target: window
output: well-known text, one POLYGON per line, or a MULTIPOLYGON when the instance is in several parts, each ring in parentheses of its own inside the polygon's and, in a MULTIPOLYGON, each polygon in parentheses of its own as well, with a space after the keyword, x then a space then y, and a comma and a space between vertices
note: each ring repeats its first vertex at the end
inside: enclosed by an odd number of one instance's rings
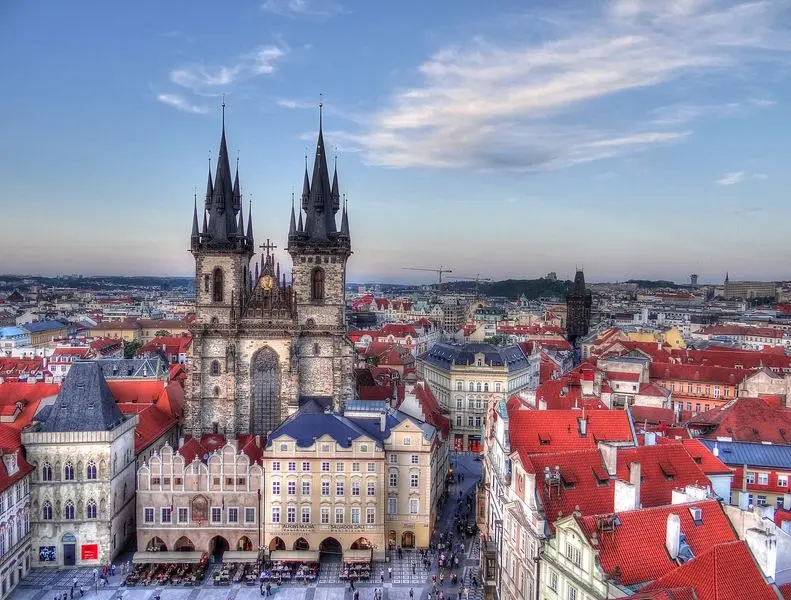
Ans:
POLYGON ((352 484, 352 496, 360 496, 360 482, 358 481, 353 481, 352 484))
POLYGON ((70 481, 74 480, 74 468, 72 462, 67 462, 64 466, 64 473, 63 473, 65 481, 70 481))
POLYGON ((204 292, 209 294, 210 290, 210 284, 211 280, 210 276, 207 274, 205 275, 204 276, 204 292))
POLYGON ((325 480, 321 482, 321 495, 324 496, 329 496, 330 494, 330 482, 327 480, 325 480))
POLYGON ((275 495, 280 495, 280 481, 276 480, 272 482, 272 494, 275 495))
POLYGON ((389 483, 390 487, 397 487, 398 483, 398 476, 397 472, 394 471, 389 473, 389 483))
POLYGON ((272 464, 272 471, 274 472, 278 472, 281 470, 281 466, 279 461, 274 461, 272 464))
POLYGON ((368 445, 366 444, 361 444, 360 447, 360 452, 363 453, 367 453, 368 451, 368 445))
POLYGON ((295 472, 296 470, 296 462, 294 461, 289 461, 288 464, 288 471, 291 472, 295 472))
POLYGON ((211 362, 210 369, 210 375, 215 376, 219 376, 221 373, 219 360, 214 360, 211 362))
POLYGON ((289 448, 288 444, 284 443, 281 443, 279 446, 281 452, 288 452, 289 448))
POLYGON ((398 456, 395 454, 390 454, 389 456, 389 460, 390 464, 397 464, 398 462, 398 456))
POLYGON ((326 507, 322 507, 320 510, 320 519, 322 524, 329 524, 330 516, 330 509, 326 507))
POLYGON ((484 387, 483 391, 486 392, 490 391, 489 390, 489 385, 488 383, 484 383, 484 387))
POLYGON ((474 425, 474 419, 472 416, 468 416, 468 427, 473 427, 474 425))
POLYGON ((310 495, 311 491, 311 486, 310 481, 306 480, 304 480, 301 485, 302 495, 310 495))
POLYGON ((188 507, 178 507, 177 513, 178 523, 183 524, 188 523, 188 507))
POLYGON ((358 462, 353 462, 352 465, 352 472, 360 472, 360 463, 358 462))
POLYGON ((337 462, 336 465, 336 472, 344 472, 344 463, 342 462, 337 462))
POLYGON ((753 505, 754 499, 753 494, 748 494, 748 504, 751 508, 753 505))
POLYGON ((767 504, 767 497, 764 495, 758 495, 757 498, 757 505, 760 506, 766 506, 767 504))
POLYGON ((462 425, 462 417, 461 415, 457 415, 456 418, 456 425, 457 427, 461 427, 462 425))
POLYGON ((65 503, 64 510, 64 518, 67 520, 74 520, 74 503, 70 500, 65 503))
POLYGON ((419 486, 419 475, 417 474, 411 474, 410 477, 410 487, 414 488, 418 488, 419 486))
POLYGON ((93 480, 97 479, 97 474, 96 465, 94 461, 88 461, 86 468, 86 479, 93 480))
POLYGON ((161 507, 161 524, 170 524, 172 521, 172 509, 169 507, 161 507))
MULTIPOLYGON (((49 502, 45 502, 42 507, 42 520, 52 520, 52 507, 49 502)), ((148 512, 150 509, 151 513, 150 521, 146 519, 146 522, 153 522, 153 508, 149 509, 147 508, 144 510, 146 518, 148 517, 148 512)))
POLYGON ((458 391, 462 391, 463 389, 463 382, 459 381, 458 383, 457 381, 456 390, 458 391))
POLYGON ((777 477, 777 486, 780 487, 784 487, 782 488, 788 487, 788 475, 784 474, 778 474, 777 477))
MULTIPOLYGON (((151 478, 151 483, 153 486, 157 486, 161 485, 161 478, 157 476, 151 478)), ((219 484, 219 481, 217 481, 216 484, 219 484)))
POLYGON ((368 507, 366 513, 366 524, 375 524, 375 508, 373 507, 368 507))
POLYGON ((475 418, 475 425, 478 429, 479 428, 482 426, 482 421, 480 416, 479 416, 475 418))
POLYGON ((301 523, 304 524, 309 524, 311 521, 311 511, 310 507, 302 507, 301 512, 301 523))
POLYGON ((475 387, 473 382, 469 382, 468 390, 471 392, 474 391, 474 387, 475 387))
MULTIPOLYGON (((321 452, 330 452, 330 444, 322 444, 321 447, 321 452)), ((313 319, 309 320, 312 321, 312 320, 313 319)))
POLYGON ((344 484, 342 481, 338 481, 337 483, 336 481, 336 496, 343 496, 344 494, 344 484))
POLYGON ((498 381, 498 383, 495 383, 495 392, 501 392, 501 385, 498 381))
POLYGON ((369 473, 372 473, 376 471, 376 464, 369 461, 367 469, 369 473))
POLYGON ((245 513, 245 523, 254 523, 256 519, 256 509, 251 507, 247 507, 244 509, 245 513))
POLYGON ((344 522, 344 508, 340 507, 336 507, 335 512, 335 524, 343 524, 344 522))
POLYGON ((354 524, 360 524, 360 508, 358 507, 353 507, 351 510, 351 523, 354 524))
POLYGON ((215 268, 213 274, 213 302, 223 302, 223 271, 219 268, 215 268))
POLYGON ((287 491, 288 495, 295 495, 296 493, 296 482, 294 481, 291 481, 287 482, 287 491))
POLYGON ((765 472, 759 472, 758 475, 758 484, 763 485, 768 485, 769 481, 769 474, 765 472))
POLYGON ((715 398, 719 398, 720 396, 720 387, 719 385, 715 385, 714 390, 714 396, 715 398))
POLYGON ((459 398, 457 398, 456 403, 456 409, 458 410, 462 410, 463 408, 463 399, 459 398))
POLYGON ((754 484, 755 482, 755 473, 751 471, 747 471, 746 474, 746 482, 749 484, 754 484))
POLYGON ((324 300, 324 290, 325 278, 323 269, 317 267, 312 271, 311 278, 311 299, 316 300, 324 300))
POLYGON ((566 557, 570 560, 577 566, 581 566, 581 550, 572 544, 568 542, 566 544, 566 557))
POLYGON ((222 520, 222 509, 218 507, 212 507, 211 512, 211 519, 213 523, 220 523, 222 520))
POLYGON ((42 466, 42 481, 52 481, 52 469, 51 465, 46 461, 42 466))
POLYGON ((551 589, 556 592, 557 592, 558 586, 558 575, 555 571, 550 571, 549 584, 550 589, 551 589))
POLYGON ((287 523, 293 524, 296 523, 296 507, 287 507, 287 523))
POLYGON ((229 524, 235 524, 239 522, 239 515, 238 513, 239 509, 235 507, 229 507, 227 514, 227 520, 229 524))
POLYGON ((272 507, 272 515, 271 522, 274 523, 280 523, 280 507, 272 507))
POLYGON ((567 600, 577 600, 577 589, 570 585, 569 585, 567 589, 567 600))
POLYGON ((411 458, 411 464, 416 465, 420 464, 419 463, 419 456, 417 455, 412 455, 411 458))
POLYGON ((371 481, 369 481, 367 485, 367 495, 370 496, 375 496, 375 483, 371 481))
POLYGON ((481 382, 477 382, 476 385, 476 390, 477 392, 481 392, 482 391, 481 387, 481 382))
POLYGON ((330 470, 330 466, 329 462, 325 462, 327 461, 321 463, 321 468, 322 472, 329 472, 330 470))
POLYGON ((313 348, 313 355, 318 356, 320 355, 320 347, 318 343, 314 343, 313 348))
POLYGON ((397 498, 395 497, 392 497, 388 498, 388 513, 392 515, 396 514, 397 512, 397 498))
POLYGON ((309 461, 303 461, 302 464, 302 471, 305 472, 310 472, 310 466, 311 466, 309 461))
POLYGON ((418 514, 419 510, 419 499, 415 498, 412 498, 409 500, 410 514, 418 514))
POLYGON ((403 440, 403 444, 406 446, 410 446, 411 444, 411 436, 404 436, 403 440))
POLYGON ((776 505, 778 509, 783 509, 784 507, 784 497, 779 495, 776 499, 776 505))

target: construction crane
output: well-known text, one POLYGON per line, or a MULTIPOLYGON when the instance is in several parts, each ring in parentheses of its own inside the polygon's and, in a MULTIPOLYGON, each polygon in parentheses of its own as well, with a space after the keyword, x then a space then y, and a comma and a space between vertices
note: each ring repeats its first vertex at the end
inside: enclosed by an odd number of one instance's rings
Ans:
POLYGON ((457 276, 452 278, 452 280, 462 280, 475 281, 475 295, 476 299, 479 298, 479 285, 481 281, 486 282, 490 282, 493 280, 490 278, 481 277, 479 273, 475 277, 463 276, 457 276))
POLYGON ((452 269, 445 269, 441 264, 439 268, 425 268, 403 267, 404 271, 405 270, 421 271, 437 273, 438 277, 438 289, 441 294, 442 288, 442 277, 444 273, 452 273, 452 269))

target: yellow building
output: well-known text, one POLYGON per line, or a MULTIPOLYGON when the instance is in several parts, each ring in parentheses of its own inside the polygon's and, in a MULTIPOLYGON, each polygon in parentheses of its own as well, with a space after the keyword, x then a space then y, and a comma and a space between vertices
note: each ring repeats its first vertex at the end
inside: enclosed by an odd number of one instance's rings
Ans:
POLYGON ((99 323, 90 329, 90 337, 120 339, 129 342, 141 339, 141 332, 139 324, 135 321, 109 321, 99 323))
POLYGON ((187 324, 181 320, 167 319, 139 319, 137 322, 139 326, 140 336, 141 341, 145 343, 156 337, 158 332, 167 332, 167 335, 177 337, 189 333, 189 328, 187 324))
POLYGON ((685 349, 686 345, 682 334, 677 327, 673 327, 663 332, 653 332, 645 331, 627 332, 626 335, 629 341, 637 342, 660 343, 669 345, 673 349, 685 349))
POLYGON ((68 334, 67 326, 58 321, 40 321, 25 324, 20 327, 30 334, 30 345, 34 347, 45 345, 50 343, 56 340, 66 338, 68 334))

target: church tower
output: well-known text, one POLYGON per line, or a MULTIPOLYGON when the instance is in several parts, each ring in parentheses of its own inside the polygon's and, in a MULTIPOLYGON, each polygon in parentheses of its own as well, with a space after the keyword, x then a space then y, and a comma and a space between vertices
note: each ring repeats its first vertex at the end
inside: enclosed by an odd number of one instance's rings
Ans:
POLYGON ((320 111, 319 133, 311 178, 306 164, 297 220, 293 200, 287 248, 293 262, 293 283, 296 300, 297 324, 297 346, 299 358, 299 399, 315 398, 338 409, 352 397, 353 350, 345 335, 345 302, 346 264, 352 252, 346 201, 341 205, 336 164, 330 180, 322 128, 323 124, 320 111), (340 229, 336 222, 336 214, 342 211, 340 229))
POLYGON ((591 319, 592 299, 592 295, 590 291, 586 289, 584 274, 582 270, 578 269, 572 286, 566 298, 567 312, 566 322, 567 336, 572 345, 576 345, 579 339, 588 335, 591 319))

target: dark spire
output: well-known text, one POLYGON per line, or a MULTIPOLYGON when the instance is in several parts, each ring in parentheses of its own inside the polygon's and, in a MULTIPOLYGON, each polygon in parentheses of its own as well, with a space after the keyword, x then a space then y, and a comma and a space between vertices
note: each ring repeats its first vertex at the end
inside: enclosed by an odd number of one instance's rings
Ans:
POLYGON ((340 198, 338 186, 337 169, 337 154, 334 160, 334 171, 332 180, 331 191, 332 204, 333 208, 333 213, 337 212, 340 207, 340 198))
POLYGON ((292 202, 290 218, 289 232, 289 236, 293 236, 297 233, 296 226, 295 208, 294 203, 294 194, 292 190, 292 199, 291 197, 292 202))
POLYGON ((303 184, 303 189, 301 199, 301 210, 308 210, 308 205, 310 193, 310 184, 308 172, 308 158, 306 153, 305 158, 305 168, 303 184))
POLYGON ((203 234, 208 236, 209 233, 208 230, 207 214, 205 210, 204 212, 203 217, 203 225, 202 232, 203 234))
POLYGON ((303 219, 302 215, 302 211, 300 209, 299 213, 298 224, 298 230, 297 228, 298 233, 303 233, 304 231, 303 219))
POLYGON ((253 238, 252 214, 251 212, 252 208, 252 194, 250 194, 248 216, 247 233, 247 237, 251 246, 254 245, 253 238))
POLYGON ((243 210, 239 210, 238 229, 237 227, 238 235, 243 238, 245 236, 245 232, 243 214, 243 210))
MULTIPOLYGON (((241 207, 241 197, 239 179, 239 157, 237 152, 236 169, 233 188, 233 201, 234 211, 240 211, 241 207)), ((238 233, 242 234, 245 232, 242 230, 238 233)))
POLYGON ((347 199, 344 193, 344 199, 342 216, 340 233, 344 236, 349 237, 350 236, 348 219, 348 214, 347 199))
POLYGON ((208 178, 205 202, 205 210, 211 210, 212 205, 213 187, 211 172, 211 157, 209 156, 208 178))
POLYGON ((583 270, 579 268, 576 272, 573 287, 573 293, 580 296, 585 294, 586 288, 583 270))
MULTIPOLYGON (((327 164, 325 146, 323 136, 323 128, 322 119, 320 114, 320 124, 308 202, 308 206, 306 210, 305 231, 309 239, 316 241, 326 240, 337 231, 334 215, 332 195, 332 191, 327 164)), ((320 113, 323 106, 323 102, 320 106, 320 113)))
POLYGON ((194 208, 192 228, 191 236, 193 243, 197 243, 199 239, 199 228, 197 212, 197 193, 195 190, 194 197, 194 208))
POLYGON ((234 187, 232 181, 227 146, 225 126, 225 103, 223 99, 222 110, 222 130, 216 170, 213 186, 211 208, 209 223, 212 244, 219 246, 229 244, 237 229, 237 223, 234 208, 234 187))

